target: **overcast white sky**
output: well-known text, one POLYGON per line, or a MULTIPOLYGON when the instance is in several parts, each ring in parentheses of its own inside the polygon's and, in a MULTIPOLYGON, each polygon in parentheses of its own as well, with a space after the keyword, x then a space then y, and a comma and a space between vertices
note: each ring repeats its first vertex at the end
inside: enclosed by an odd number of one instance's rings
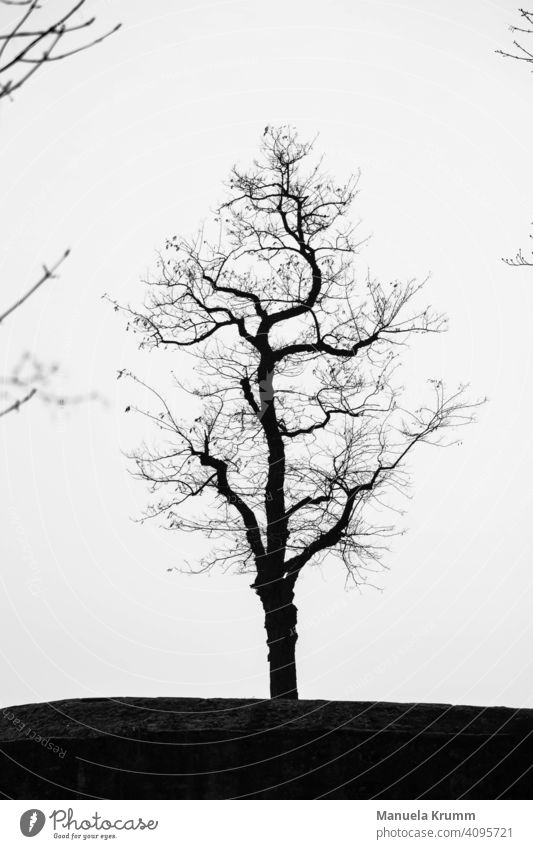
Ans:
POLYGON ((345 592, 343 569, 335 562, 308 571, 299 583, 299 681, 301 698, 419 701, 533 706, 532 541, 532 269, 509 269, 499 259, 528 244, 529 223, 533 220, 533 171, 531 167, 533 76, 528 65, 496 56, 495 48, 511 46, 508 24, 519 22, 514 1, 360 0, 244 0, 188 3, 171 0, 92 2, 102 29, 122 19, 124 28, 108 42, 43 72, 1 109, 0 304, 5 306, 69 245, 73 251, 61 274, 1 331, 0 374, 27 348, 64 366, 63 385, 71 391, 100 390, 109 401, 59 412, 36 404, 1 421, 0 700, 5 705, 70 697, 168 695, 265 697, 269 691, 262 614, 248 576, 190 576, 166 570, 196 556, 198 541, 132 522, 146 503, 146 488, 129 476, 123 452, 153 435, 148 424, 123 414, 133 390, 115 374, 126 365, 155 385, 168 386, 168 371, 182 367, 178 354, 143 354, 101 294, 135 302, 143 296, 141 281, 167 236, 192 233, 221 196, 221 184, 233 162, 252 158, 265 124, 291 122, 306 136, 318 134, 330 171, 340 176, 361 168, 361 190, 354 211, 372 237, 359 262, 384 278, 432 275, 430 301, 450 315, 450 333, 415 344, 407 363, 415 381, 440 375, 452 383, 464 380, 491 400, 459 446, 445 451, 423 447, 412 464, 414 486, 404 522, 410 533, 394 540, 380 584, 384 591, 345 592))

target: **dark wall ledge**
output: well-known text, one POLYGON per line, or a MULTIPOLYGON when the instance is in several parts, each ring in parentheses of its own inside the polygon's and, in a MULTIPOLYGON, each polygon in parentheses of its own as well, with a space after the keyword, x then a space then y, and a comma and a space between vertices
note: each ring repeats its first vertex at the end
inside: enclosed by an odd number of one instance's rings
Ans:
POLYGON ((161 698, 69 699, 64 701, 0 708, 0 789, 4 797, 20 799, 45 798, 173 799, 188 798, 388 799, 533 798, 533 710, 394 703, 161 698))

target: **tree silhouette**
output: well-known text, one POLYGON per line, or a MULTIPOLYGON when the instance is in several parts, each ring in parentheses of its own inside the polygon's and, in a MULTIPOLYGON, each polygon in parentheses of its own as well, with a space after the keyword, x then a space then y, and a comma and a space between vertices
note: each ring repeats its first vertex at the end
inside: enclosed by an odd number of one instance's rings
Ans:
POLYGON ((136 475, 149 483, 155 497, 145 517, 163 517, 168 528, 199 532, 223 540, 197 567, 201 570, 220 564, 255 573, 252 587, 260 599, 265 616, 272 697, 297 698, 295 657, 297 610, 294 601, 295 586, 304 568, 329 556, 343 563, 349 580, 360 585, 377 569, 394 525, 381 525, 377 511, 388 491, 405 487, 407 455, 420 443, 440 441, 445 430, 472 420, 472 406, 464 397, 464 386, 448 395, 441 381, 432 381, 433 403, 408 412, 396 375, 401 347, 412 335, 443 331, 443 316, 415 306, 422 284, 413 281, 382 284, 371 278, 358 282, 353 265, 359 246, 347 215, 356 193, 357 177, 340 186, 322 171, 322 163, 313 159, 313 143, 300 142, 293 128, 266 128, 260 157, 249 171, 233 168, 227 197, 212 221, 215 239, 204 229, 194 242, 172 238, 161 255, 143 309, 114 305, 128 314, 130 324, 142 335, 141 346, 189 352, 194 358, 196 376, 191 386, 176 382, 193 396, 198 414, 193 420, 179 418, 171 402, 138 378, 131 377, 153 392, 157 403, 153 410, 135 408, 157 422, 166 439, 157 451, 144 445, 133 455, 136 475), (199 498, 205 506, 201 516, 191 511, 199 498))

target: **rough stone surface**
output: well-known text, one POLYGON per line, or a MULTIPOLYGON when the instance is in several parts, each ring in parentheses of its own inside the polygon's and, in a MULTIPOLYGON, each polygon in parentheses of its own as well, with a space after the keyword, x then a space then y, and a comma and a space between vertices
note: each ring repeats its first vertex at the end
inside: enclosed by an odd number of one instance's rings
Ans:
POLYGON ((438 798, 532 798, 533 781, 533 710, 422 704, 347 702, 156 698, 117 698, 68 700, 0 709, 1 792, 9 798, 368 798, 397 799, 438 798))

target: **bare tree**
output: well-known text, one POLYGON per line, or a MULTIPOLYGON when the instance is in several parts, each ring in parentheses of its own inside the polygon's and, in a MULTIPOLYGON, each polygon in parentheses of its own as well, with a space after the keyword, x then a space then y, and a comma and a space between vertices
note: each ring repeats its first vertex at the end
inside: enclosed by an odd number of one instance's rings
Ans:
MULTIPOLYGON (((529 63, 533 63, 533 38, 530 39, 531 43, 531 49, 526 48, 521 42, 524 35, 533 37, 533 12, 527 11, 523 9, 518 9, 522 18, 522 26, 509 26, 511 33, 519 35, 513 40, 514 53, 501 50, 495 51, 499 54, 507 58, 511 58, 529 63)), ((525 257, 521 248, 514 257, 506 258, 502 258, 505 263, 511 266, 533 266, 533 252, 531 258, 525 257)))
POLYGON ((142 337, 141 346, 191 353, 197 375, 190 387, 180 380, 178 386, 190 392, 199 409, 194 421, 179 417, 172 402, 134 377, 154 393, 156 408, 141 411, 155 421, 166 437, 157 451, 144 445, 133 456, 137 477, 149 482, 154 498, 145 517, 162 517, 167 528, 192 531, 223 540, 198 566, 201 571, 217 564, 255 573, 252 587, 260 599, 265 616, 272 697, 297 698, 295 657, 297 610, 294 601, 295 586, 304 568, 329 556, 343 563, 348 580, 359 586, 377 569, 393 526, 378 521, 386 497, 407 484, 406 459, 417 444, 440 441, 445 430, 472 420, 472 405, 465 400, 463 387, 448 395, 441 381, 432 381, 433 403, 411 411, 403 407, 397 373, 400 349, 413 334, 437 333, 445 329, 443 316, 415 305, 422 285, 413 280, 383 285, 369 276, 364 283, 357 281, 353 264, 359 246, 347 215, 356 193, 357 177, 340 186, 313 160, 313 144, 301 142, 292 128, 266 128, 260 158, 249 171, 233 168, 228 197, 214 217, 215 240, 205 228, 194 241, 170 239, 158 262, 158 275, 150 282, 144 308, 119 307, 142 337), (205 508, 199 516, 192 510, 200 499, 205 508))
MULTIPOLYGON (((83 33, 95 24, 94 16, 83 21, 81 17, 86 0, 68 4, 63 14, 50 18, 47 5, 36 0, 0 0, 0 7, 10 7, 11 19, 6 22, 4 34, 0 33, 0 101, 4 98, 10 98, 43 66, 66 58, 83 51, 101 42, 119 29, 119 24, 106 33, 85 41, 79 41, 76 34, 83 33), (64 44, 70 45, 62 49, 64 44)), ((64 403, 65 398, 47 390, 49 380, 56 370, 56 366, 45 366, 31 354, 25 353, 9 375, 0 377, 0 417, 19 410, 38 393, 43 400, 64 403)), ((69 254, 68 249, 52 267, 43 266, 41 277, 12 304, 0 311, 0 325, 15 312, 47 282, 55 277, 60 266, 69 254)), ((68 401, 80 400, 72 397, 68 401)))

